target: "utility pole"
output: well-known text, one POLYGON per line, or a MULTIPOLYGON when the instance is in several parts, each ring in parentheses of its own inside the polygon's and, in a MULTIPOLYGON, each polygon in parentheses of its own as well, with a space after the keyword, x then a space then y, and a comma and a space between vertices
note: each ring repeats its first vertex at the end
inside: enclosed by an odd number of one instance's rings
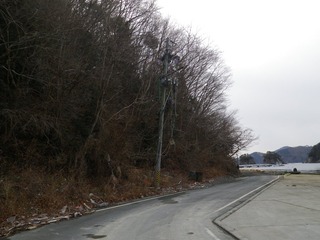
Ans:
POLYGON ((160 174, 161 168, 162 146, 163 134, 164 116, 167 99, 166 98, 166 88, 168 85, 168 69, 170 53, 169 50, 169 40, 167 37, 166 42, 166 46, 165 53, 163 57, 163 74, 161 78, 160 79, 160 83, 159 85, 161 94, 160 103, 160 109, 159 130, 158 138, 157 153, 156 157, 155 176, 155 184, 156 188, 160 188, 160 182, 161 176, 160 174))

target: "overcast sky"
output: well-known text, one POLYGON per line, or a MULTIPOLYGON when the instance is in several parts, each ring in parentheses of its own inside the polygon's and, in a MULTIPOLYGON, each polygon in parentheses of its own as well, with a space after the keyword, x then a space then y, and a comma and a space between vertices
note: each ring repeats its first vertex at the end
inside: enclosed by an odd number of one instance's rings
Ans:
POLYGON ((250 128, 259 139, 246 151, 250 152, 257 151, 263 152, 275 150, 284 146, 301 146, 308 145, 312 146, 320 142, 320 4, 320 0, 157 0, 160 11, 164 17, 170 17, 171 21, 181 26, 191 26, 194 31, 212 42, 212 47, 220 50, 226 65, 231 68, 233 85, 228 91, 230 110, 238 110, 237 117, 243 127, 250 128))

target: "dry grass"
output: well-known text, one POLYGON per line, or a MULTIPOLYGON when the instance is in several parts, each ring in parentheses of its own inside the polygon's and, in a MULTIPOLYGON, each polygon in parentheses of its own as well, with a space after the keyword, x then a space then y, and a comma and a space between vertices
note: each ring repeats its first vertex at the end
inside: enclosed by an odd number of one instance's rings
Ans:
MULTIPOLYGON (((96 196, 98 196, 104 201, 114 204, 131 200, 155 195, 170 191, 176 191, 188 188, 188 185, 194 184, 194 181, 189 181, 187 172, 162 170, 161 179, 161 183, 162 189, 154 189, 153 174, 151 170, 134 168, 128 169, 124 172, 122 177, 116 178, 112 181, 108 178, 91 181, 87 179, 78 179, 73 176, 66 176, 61 173, 49 174, 41 169, 30 169, 32 168, 21 171, 13 171, 5 177, 0 178, 0 227, 6 225, 8 217, 27 218, 42 214, 46 214, 52 216, 57 216, 62 208, 67 205, 71 209, 84 203, 90 205, 89 194, 92 193, 96 196)), ((226 175, 225 172, 212 168, 208 168, 203 171, 205 181, 226 175)))
POLYGON ((0 222, 4 221, 11 216, 30 216, 42 213, 52 214, 58 212, 64 205, 68 204, 72 205, 77 204, 86 196, 88 196, 90 187, 87 182, 80 183, 71 178, 65 178, 62 174, 58 173, 50 175, 39 169, 29 169, 22 171, 14 171, 9 175, 0 180, 0 222))

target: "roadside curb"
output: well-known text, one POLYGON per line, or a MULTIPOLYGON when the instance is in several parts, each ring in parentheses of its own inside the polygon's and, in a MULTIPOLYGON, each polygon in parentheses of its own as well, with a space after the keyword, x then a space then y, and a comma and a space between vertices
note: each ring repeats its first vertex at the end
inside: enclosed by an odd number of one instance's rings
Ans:
POLYGON ((177 189, 174 188, 175 186, 164 188, 165 192, 161 192, 154 195, 140 197, 124 201, 111 204, 106 203, 102 206, 98 206, 90 208, 90 211, 83 212, 79 212, 75 211, 71 212, 66 215, 61 216, 61 218, 55 217, 50 217, 42 222, 34 224, 27 223, 26 225, 18 226, 11 227, 6 229, 6 226, 0 229, 3 230, 3 234, 0 235, 0 239, 11 236, 19 232, 32 230, 38 228, 54 223, 56 223, 67 220, 72 220, 80 217, 97 213, 101 212, 100 213, 114 209, 124 207, 149 201, 160 200, 167 198, 172 198, 177 197, 189 191, 197 190, 214 186, 221 183, 228 182, 233 178, 224 177, 222 178, 210 179, 205 181, 201 183, 196 182, 192 185, 182 186, 177 189))
POLYGON ((214 219, 212 222, 215 225, 223 231, 237 240, 245 239, 245 238, 239 235, 233 233, 236 229, 224 223, 223 220, 237 211, 253 200, 255 198, 261 194, 263 192, 274 185, 281 180, 284 179, 284 175, 282 175, 277 178, 264 185, 257 189, 256 189, 249 195, 250 197, 244 201, 243 202, 239 200, 238 202, 234 203, 235 206, 231 209, 223 213, 214 219))
POLYGON ((208 184, 209 185, 198 186, 191 188, 184 188, 175 192, 170 193, 170 192, 162 194, 158 194, 151 196, 140 198, 133 199, 128 201, 117 203, 113 205, 105 207, 99 208, 94 209, 94 212, 98 212, 105 211, 111 209, 130 205, 153 200, 161 198, 177 196, 184 194, 189 191, 193 191, 201 189, 208 188, 212 187, 216 185, 225 183, 234 180, 234 178, 218 178, 213 180, 215 181, 208 184))
POLYGON ((150 201, 162 198, 178 196, 186 193, 186 191, 182 191, 180 192, 173 193, 162 195, 157 195, 143 198, 135 200, 122 203, 116 205, 103 208, 97 209, 93 212, 98 212, 107 211, 113 209, 122 207, 127 206, 144 202, 149 201, 150 201))

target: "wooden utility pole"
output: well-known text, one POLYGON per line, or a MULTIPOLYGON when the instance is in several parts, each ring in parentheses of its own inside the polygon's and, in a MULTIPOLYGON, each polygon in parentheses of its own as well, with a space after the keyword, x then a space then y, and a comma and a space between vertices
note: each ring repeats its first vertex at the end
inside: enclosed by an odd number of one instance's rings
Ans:
POLYGON ((156 188, 160 188, 161 175, 160 170, 161 172, 161 166, 162 148, 163 132, 164 118, 166 103, 167 102, 166 95, 166 88, 168 84, 168 74, 169 54, 170 56, 169 47, 169 40, 167 37, 166 42, 166 46, 165 53, 163 59, 163 74, 159 81, 160 81, 159 85, 161 94, 160 103, 160 108, 159 129, 158 139, 157 152, 156 158, 155 175, 155 184, 156 188))

